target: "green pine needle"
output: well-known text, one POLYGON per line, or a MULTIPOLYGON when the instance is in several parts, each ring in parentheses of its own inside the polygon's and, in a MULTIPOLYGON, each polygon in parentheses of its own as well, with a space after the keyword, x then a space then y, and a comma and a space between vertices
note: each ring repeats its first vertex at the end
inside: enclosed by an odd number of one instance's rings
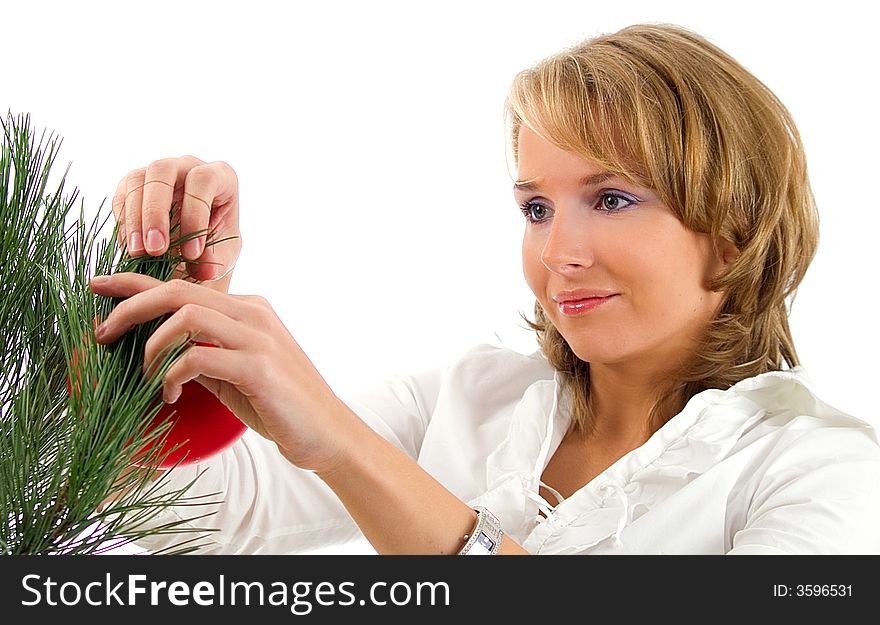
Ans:
POLYGON ((106 318, 119 300, 96 296, 88 286, 91 276, 130 270, 168 281, 186 264, 179 251, 185 240, 204 235, 209 246, 219 244, 211 230, 181 236, 178 217, 172 207, 171 245, 166 255, 130 257, 119 247, 116 226, 110 237, 98 239, 111 218, 102 211, 88 224, 81 204, 78 216, 74 211, 78 192, 64 193, 66 171, 56 188, 49 190, 49 179, 61 142, 53 135, 33 133, 29 117, 8 115, 2 122, 3 140, 0 156, 0 319, 0 515, 0 553, 15 554, 102 553, 123 543, 156 534, 179 533, 180 541, 161 553, 185 553, 199 547, 198 534, 209 529, 185 527, 210 513, 157 525, 156 517, 169 506, 219 504, 217 498, 199 499, 186 496, 187 486, 167 492, 161 488, 168 474, 151 480, 152 472, 172 450, 160 452, 168 425, 150 430, 150 423, 161 408, 161 381, 169 367, 191 346, 190 337, 181 338, 159 358, 156 373, 150 378, 141 373, 145 342, 165 318, 139 325, 111 346, 98 345, 94 339, 94 320, 106 318), (112 494, 118 498, 102 508, 112 494))

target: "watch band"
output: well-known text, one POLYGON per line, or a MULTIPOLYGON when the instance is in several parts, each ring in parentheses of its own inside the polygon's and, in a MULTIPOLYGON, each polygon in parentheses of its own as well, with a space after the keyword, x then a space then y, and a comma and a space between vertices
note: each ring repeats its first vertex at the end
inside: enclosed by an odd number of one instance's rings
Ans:
POLYGON ((471 533, 463 538, 467 541, 457 555, 496 555, 501 544, 503 535, 500 520, 486 508, 481 506, 477 506, 473 508, 477 513, 477 521, 471 533))

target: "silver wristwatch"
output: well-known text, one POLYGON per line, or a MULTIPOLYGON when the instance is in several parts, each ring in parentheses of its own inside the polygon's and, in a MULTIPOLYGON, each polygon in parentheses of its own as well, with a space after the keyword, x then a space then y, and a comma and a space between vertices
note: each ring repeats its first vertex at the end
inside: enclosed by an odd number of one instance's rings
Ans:
POLYGON ((477 513, 477 521, 471 534, 465 536, 466 543, 457 555, 495 555, 500 547, 503 535, 500 520, 485 507, 479 506, 473 508, 477 513))

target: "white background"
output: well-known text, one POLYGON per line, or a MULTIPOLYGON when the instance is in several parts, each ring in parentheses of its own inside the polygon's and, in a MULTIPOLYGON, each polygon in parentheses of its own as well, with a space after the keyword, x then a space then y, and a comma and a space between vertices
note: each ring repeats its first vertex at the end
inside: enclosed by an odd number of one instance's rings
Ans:
POLYGON ((581 39, 638 22, 673 22, 697 31, 733 55, 780 96, 792 112, 804 139, 821 217, 821 247, 795 302, 792 321, 797 348, 821 395, 831 404, 879 426, 873 364, 878 345, 874 266, 878 225, 876 86, 877 34, 863 2, 837 1, 821 12, 796 2, 615 2, 559 1, 486 3, 447 1, 434 7, 412 2, 153 2, 2 2, 0 109, 30 113, 36 127, 52 129, 64 138, 60 168, 72 161, 69 181, 80 188, 90 211, 110 199, 120 176, 157 158, 185 154, 230 162, 240 177, 244 247, 231 290, 265 295, 330 384, 340 393, 392 376, 446 364, 475 343, 498 341, 525 352, 534 349, 533 334, 524 330, 517 311, 532 313, 533 298, 522 277, 520 254, 523 219, 511 196, 501 106, 514 73, 581 39))

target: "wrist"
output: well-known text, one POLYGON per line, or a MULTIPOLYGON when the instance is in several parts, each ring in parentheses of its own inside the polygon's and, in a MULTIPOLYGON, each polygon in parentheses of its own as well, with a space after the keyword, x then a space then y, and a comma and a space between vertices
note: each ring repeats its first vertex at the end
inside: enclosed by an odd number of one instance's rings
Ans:
POLYGON ((464 546, 459 550, 457 555, 496 555, 500 549, 503 537, 503 533, 500 520, 490 511, 484 507, 478 506, 474 508, 477 516, 474 526, 470 533, 464 535, 464 546))
POLYGON ((286 459, 298 467, 312 472, 326 482, 331 476, 342 474, 356 470, 357 462, 360 455, 364 453, 371 438, 379 438, 377 434, 368 426, 341 400, 334 395, 323 406, 309 411, 309 413, 318 417, 312 421, 321 428, 314 428, 307 439, 300 435, 294 434, 294 440, 287 444, 283 441, 276 441, 279 450, 286 459))

